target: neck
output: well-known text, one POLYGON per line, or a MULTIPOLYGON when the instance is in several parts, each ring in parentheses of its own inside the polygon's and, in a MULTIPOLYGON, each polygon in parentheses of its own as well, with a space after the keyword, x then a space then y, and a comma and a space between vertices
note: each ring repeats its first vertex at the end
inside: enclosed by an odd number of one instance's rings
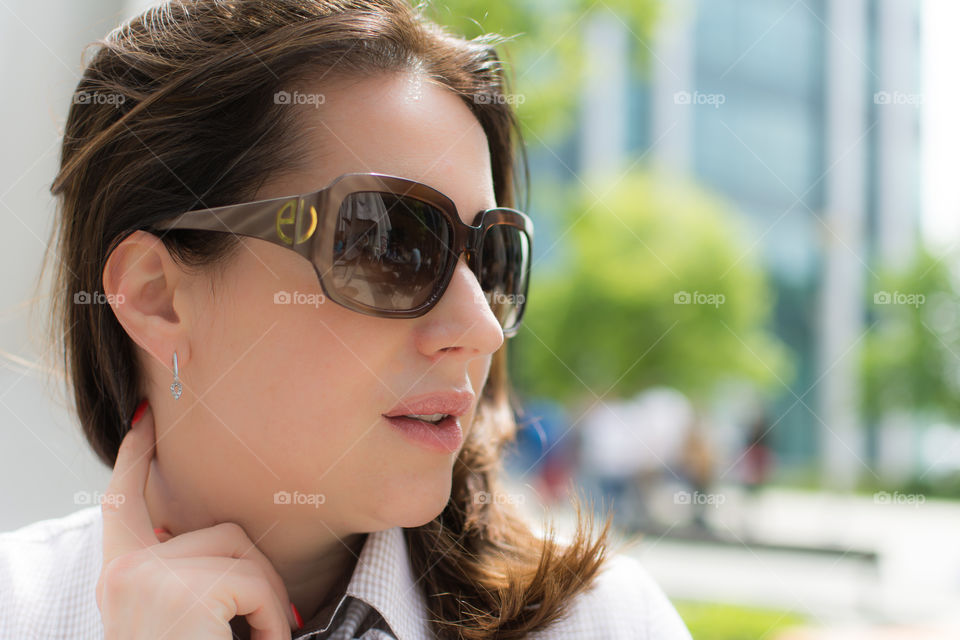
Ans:
MULTIPOLYGON (((256 545, 267 556, 282 578, 290 599, 302 616, 305 628, 316 625, 323 627, 346 590, 367 534, 354 534, 343 540, 334 537, 326 551, 320 551, 311 557, 299 556, 289 550, 289 540, 285 540, 283 535, 272 536, 272 532, 256 545), (274 549, 271 541, 280 548, 274 549)), ((240 640, 251 640, 251 630, 245 618, 237 616, 230 623, 234 637, 240 640)))
POLYGON ((334 536, 322 542, 318 542, 307 554, 298 554, 289 544, 289 536, 278 535, 273 538, 279 548, 273 549, 270 544, 258 545, 278 571, 288 591, 290 599, 302 616, 305 626, 313 622, 325 623, 327 621, 316 619, 318 614, 329 615, 345 592, 367 534, 352 534, 342 539, 334 536))
POLYGON ((336 604, 345 591, 367 536, 363 533, 339 534, 324 523, 305 524, 301 521, 276 521, 274 512, 263 519, 240 517, 218 513, 194 501, 176 499, 175 493, 163 480, 154 460, 145 491, 145 501, 154 526, 164 527, 174 535, 210 527, 220 522, 233 521, 240 525, 254 544, 267 558, 279 574, 287 590, 290 600, 298 610, 306 626, 314 622, 327 622, 313 619, 336 604))

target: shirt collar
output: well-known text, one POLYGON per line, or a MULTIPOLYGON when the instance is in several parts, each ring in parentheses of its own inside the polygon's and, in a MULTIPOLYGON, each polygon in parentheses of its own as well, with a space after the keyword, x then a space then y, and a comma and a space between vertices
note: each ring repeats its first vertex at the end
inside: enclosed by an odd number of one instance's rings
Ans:
POLYGON ((326 630, 349 596, 362 600, 377 610, 394 632, 398 640, 424 640, 433 637, 429 626, 426 602, 410 561, 403 529, 398 526, 390 529, 369 533, 362 549, 345 594, 321 628, 326 630))

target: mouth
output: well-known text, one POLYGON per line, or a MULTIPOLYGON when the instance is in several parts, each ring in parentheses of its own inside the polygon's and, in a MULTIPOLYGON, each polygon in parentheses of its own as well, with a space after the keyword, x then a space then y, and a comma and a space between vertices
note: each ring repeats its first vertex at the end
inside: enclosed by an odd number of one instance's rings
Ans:
POLYGON ((464 436, 458 416, 447 414, 436 414, 427 416, 405 415, 391 417, 384 416, 385 420, 400 432, 413 443, 430 451, 447 454, 456 452, 463 443, 464 436), (436 420, 420 419, 428 418, 436 420))
POLYGON ((450 418, 455 417, 448 414, 436 413, 438 414, 422 415, 411 414, 392 416, 386 416, 390 419, 397 418, 401 418, 421 421, 435 426, 439 426, 441 422, 450 418))
POLYGON ((430 393, 403 399, 394 407, 383 415, 388 418, 400 417, 438 426, 442 424, 451 417, 458 418, 468 413, 473 406, 476 399, 472 392, 461 390, 452 390, 430 393))

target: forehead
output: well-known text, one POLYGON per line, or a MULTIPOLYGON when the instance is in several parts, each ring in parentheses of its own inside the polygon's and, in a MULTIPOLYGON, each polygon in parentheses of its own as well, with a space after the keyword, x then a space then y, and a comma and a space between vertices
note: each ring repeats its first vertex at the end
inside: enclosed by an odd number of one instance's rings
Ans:
POLYGON ((326 185, 343 173, 376 172, 403 177, 430 185, 453 200, 463 221, 470 223, 478 211, 496 206, 487 139, 482 127, 462 99, 449 89, 415 73, 393 73, 362 79, 324 79, 315 83, 319 94, 310 94, 312 84, 302 82, 295 91, 321 97, 294 105, 308 152, 305 168, 274 183, 270 188, 290 193, 303 193, 326 185))

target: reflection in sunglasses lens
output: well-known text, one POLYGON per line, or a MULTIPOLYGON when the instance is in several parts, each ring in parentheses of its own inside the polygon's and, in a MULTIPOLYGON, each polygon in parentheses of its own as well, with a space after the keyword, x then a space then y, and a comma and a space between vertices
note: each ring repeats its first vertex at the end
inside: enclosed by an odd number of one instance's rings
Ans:
POLYGON ((520 230, 508 225, 500 224, 492 227, 487 231, 483 239, 482 247, 480 284, 495 315, 504 329, 511 329, 519 318, 525 301, 524 293, 528 277, 530 248, 528 236, 520 230))
MULTIPOLYGON (((411 197, 385 192, 366 191, 349 194, 341 204, 334 234, 333 286, 342 294, 353 300, 379 309, 406 310, 420 306, 427 300, 442 277, 452 239, 452 231, 443 213, 433 205, 411 197)), ((504 329, 510 329, 519 319, 525 302, 524 293, 529 275, 530 245, 526 234, 512 225, 498 224, 487 230, 482 242, 480 283, 493 312, 504 329)))
POLYGON ((334 237, 333 283, 338 291, 356 301, 381 309, 403 310, 418 307, 428 298, 441 274, 451 239, 449 225, 441 212, 430 204, 397 194, 374 192, 355 192, 346 197, 340 207, 334 237))

